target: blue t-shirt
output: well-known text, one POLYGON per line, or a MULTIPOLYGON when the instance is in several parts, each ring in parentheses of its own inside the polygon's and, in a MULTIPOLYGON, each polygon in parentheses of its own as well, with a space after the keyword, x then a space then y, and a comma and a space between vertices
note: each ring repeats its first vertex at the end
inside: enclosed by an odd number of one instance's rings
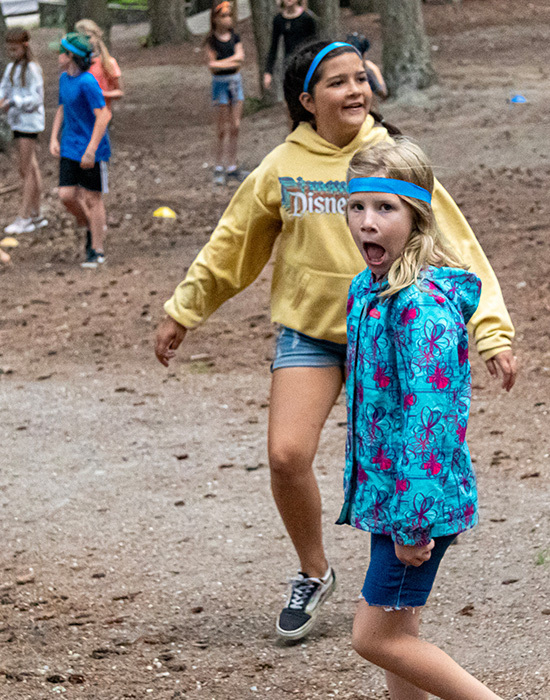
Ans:
MULTIPOLYGON (((95 120, 94 109, 105 107, 105 101, 100 87, 96 79, 92 74, 85 72, 72 76, 65 72, 60 75, 59 90, 59 104, 63 105, 64 117, 61 138, 61 156, 77 161, 81 160, 92 136, 95 120)), ((109 160, 111 153, 107 130, 97 149, 95 158, 96 162, 109 160)))

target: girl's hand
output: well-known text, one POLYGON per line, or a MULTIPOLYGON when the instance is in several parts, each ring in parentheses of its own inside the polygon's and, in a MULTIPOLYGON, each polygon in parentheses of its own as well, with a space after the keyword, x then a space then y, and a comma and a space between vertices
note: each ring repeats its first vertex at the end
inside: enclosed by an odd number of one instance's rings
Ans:
POLYGON ((9 109, 10 105, 9 101, 4 99, 0 99, 0 109, 3 111, 7 112, 9 109))
POLYGON ((431 551, 436 544, 432 538, 427 545, 419 546, 413 546, 394 544, 395 552, 396 556, 403 564, 418 567, 431 558, 431 551))
POLYGON ((172 318, 168 316, 159 323, 157 331, 155 349, 156 356, 160 363, 167 368, 170 360, 175 356, 175 351, 184 339, 187 332, 187 329, 172 318))
POLYGON ((511 349, 507 349, 500 352, 496 355, 486 362, 487 369, 493 378, 498 378, 500 372, 502 375, 502 388, 509 392, 515 384, 518 369, 517 366, 517 359, 513 354, 511 349))
POLYGON ((269 73, 265 73, 264 76, 263 84, 265 89, 268 90, 271 88, 272 82, 272 75, 269 73))
POLYGON ((49 149, 52 156, 59 158, 60 156, 60 146, 59 142, 56 138, 55 140, 51 140, 50 143, 49 149))

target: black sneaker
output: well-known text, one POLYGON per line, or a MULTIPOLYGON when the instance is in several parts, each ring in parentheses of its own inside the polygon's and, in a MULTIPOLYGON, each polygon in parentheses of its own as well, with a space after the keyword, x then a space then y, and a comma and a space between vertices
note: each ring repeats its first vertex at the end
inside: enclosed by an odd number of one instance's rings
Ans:
POLYGON ((105 261, 105 256, 103 252, 97 252, 91 248, 90 253, 87 257, 86 261, 82 262, 81 265, 82 268, 91 269, 96 269, 100 265, 102 265, 105 261))
POLYGON ((299 640, 308 634, 314 626, 321 605, 334 591, 336 584, 335 572, 331 567, 325 578, 313 578, 300 571, 298 576, 291 581, 287 605, 281 612, 277 621, 276 628, 278 635, 287 640, 299 640))
POLYGON ((251 172, 238 168, 230 170, 226 170, 225 177, 226 175, 226 181, 229 182, 233 181, 237 183, 242 183, 251 172))

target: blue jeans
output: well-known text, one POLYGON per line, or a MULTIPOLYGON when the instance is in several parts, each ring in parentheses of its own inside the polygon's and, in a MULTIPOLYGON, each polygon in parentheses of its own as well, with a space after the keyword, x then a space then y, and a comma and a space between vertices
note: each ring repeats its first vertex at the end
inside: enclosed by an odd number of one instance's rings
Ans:
POLYGON ((435 545, 431 552, 431 558, 418 567, 404 565, 396 556, 393 541, 390 536, 371 533, 371 557, 362 591, 362 595, 369 605, 398 609, 424 606, 432 589, 439 565, 447 549, 456 537, 456 534, 434 538, 435 545))

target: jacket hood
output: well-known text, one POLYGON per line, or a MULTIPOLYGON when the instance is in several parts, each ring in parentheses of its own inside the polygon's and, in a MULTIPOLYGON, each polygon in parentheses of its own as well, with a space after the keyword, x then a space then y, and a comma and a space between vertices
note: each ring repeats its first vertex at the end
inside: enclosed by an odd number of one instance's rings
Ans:
POLYGON ((467 324, 478 307, 481 293, 481 280, 474 274, 458 268, 440 267, 429 267, 424 274, 420 276, 419 282, 424 282, 432 293, 444 295, 460 312, 467 324))
POLYGON ((301 122, 299 126, 288 135, 286 139, 286 143, 295 143, 305 148, 313 154, 324 156, 340 156, 347 153, 353 154, 363 146, 372 144, 387 137, 387 132, 385 128, 381 127, 374 127, 374 118, 369 114, 355 138, 345 146, 341 148, 327 141, 317 133, 310 123, 306 122, 301 122))

